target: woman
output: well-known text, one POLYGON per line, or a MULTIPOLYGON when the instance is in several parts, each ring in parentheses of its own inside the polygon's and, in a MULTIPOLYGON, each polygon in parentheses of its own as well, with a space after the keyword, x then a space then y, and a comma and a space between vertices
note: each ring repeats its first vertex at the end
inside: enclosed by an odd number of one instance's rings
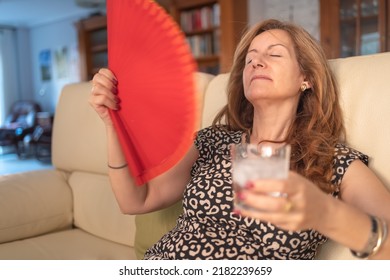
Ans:
POLYGON ((213 126, 198 132, 194 144, 183 159, 169 171, 149 182, 142 188, 135 187, 126 165, 108 110, 118 108, 115 76, 109 69, 102 69, 94 77, 90 102, 106 124, 108 141, 110 176, 112 187, 122 211, 131 214, 144 213, 164 208, 182 199, 184 212, 178 219, 176 226, 144 254, 146 259, 313 259, 318 246, 330 238, 350 248, 355 256, 383 259, 390 259, 390 240, 386 238, 390 216, 390 193, 367 166, 367 156, 343 144, 344 131, 336 84, 321 48, 307 32, 294 25, 274 20, 268 20, 253 27, 245 34, 237 48, 228 85, 228 103, 214 120, 213 126), (230 145, 243 141, 255 144, 270 142, 275 146, 291 144, 291 165, 288 180, 259 180, 251 182, 237 196, 253 210, 233 209, 230 145), (285 195, 276 197, 265 194, 276 191, 285 195))

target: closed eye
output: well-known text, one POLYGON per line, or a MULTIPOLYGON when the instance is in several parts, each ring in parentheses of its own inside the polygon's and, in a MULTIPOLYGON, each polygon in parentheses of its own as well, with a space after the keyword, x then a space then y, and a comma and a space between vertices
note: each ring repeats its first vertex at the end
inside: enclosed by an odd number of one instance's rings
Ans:
POLYGON ((247 61, 246 64, 250 64, 252 61, 252 59, 251 59, 247 61))
POLYGON ((273 54, 269 55, 272 57, 283 57, 281 55, 273 54))

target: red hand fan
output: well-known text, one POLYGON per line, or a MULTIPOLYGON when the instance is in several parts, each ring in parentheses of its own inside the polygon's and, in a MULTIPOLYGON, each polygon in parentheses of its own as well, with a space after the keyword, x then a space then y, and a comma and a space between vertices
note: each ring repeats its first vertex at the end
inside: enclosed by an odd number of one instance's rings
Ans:
POLYGON ((135 180, 137 185, 141 185, 172 167, 183 157, 192 143, 194 131, 197 127, 197 100, 195 94, 194 72, 196 67, 188 45, 182 32, 170 16, 157 4, 149 0, 107 0, 108 52, 109 67, 118 78, 118 96, 121 101, 120 110, 110 112, 131 173, 135 180))

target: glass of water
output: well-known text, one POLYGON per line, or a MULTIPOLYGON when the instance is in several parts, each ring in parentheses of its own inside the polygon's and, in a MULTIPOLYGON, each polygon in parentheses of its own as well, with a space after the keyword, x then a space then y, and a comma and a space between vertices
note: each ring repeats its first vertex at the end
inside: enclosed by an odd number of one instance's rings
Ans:
MULTIPOLYGON (((275 146, 275 144, 268 144, 266 143, 257 145, 245 143, 231 145, 233 188, 235 193, 239 193, 245 186, 248 182, 260 179, 287 179, 290 163, 290 154, 291 149, 290 145, 279 146, 275 146)), ((235 209, 250 209, 250 207, 246 206, 244 202, 240 200, 238 195, 235 195, 235 209)), ((281 196, 281 194, 277 192, 273 192, 268 195, 277 196, 281 196)))

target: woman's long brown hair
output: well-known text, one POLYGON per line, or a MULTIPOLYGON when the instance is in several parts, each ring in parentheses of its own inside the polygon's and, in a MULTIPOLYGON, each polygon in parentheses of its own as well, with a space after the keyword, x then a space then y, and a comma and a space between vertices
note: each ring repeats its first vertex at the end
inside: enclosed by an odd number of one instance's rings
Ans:
POLYGON ((255 25, 245 33, 237 47, 227 87, 228 103, 218 114, 213 122, 213 126, 225 125, 228 130, 251 131, 253 123, 253 105, 245 98, 242 78, 245 65, 245 59, 249 46, 255 37, 265 31, 277 29, 286 31, 291 36, 300 70, 312 87, 301 94, 295 118, 287 136, 287 142, 292 146, 291 168, 317 184, 322 190, 328 193, 335 191, 335 187, 331 183, 333 172, 333 160, 336 144, 344 139, 345 133, 335 77, 330 69, 325 55, 319 44, 309 33, 299 26, 289 23, 271 19, 255 25))

